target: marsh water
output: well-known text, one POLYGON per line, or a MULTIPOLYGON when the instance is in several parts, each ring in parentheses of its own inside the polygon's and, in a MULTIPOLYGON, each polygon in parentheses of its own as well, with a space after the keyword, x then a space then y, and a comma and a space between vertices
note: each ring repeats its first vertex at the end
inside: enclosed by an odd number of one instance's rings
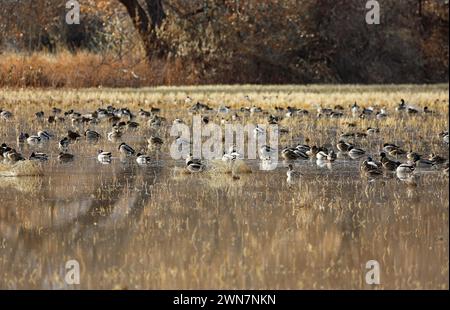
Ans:
POLYGON ((282 162, 275 171, 260 171, 257 161, 248 161, 252 174, 241 174, 237 180, 229 175, 178 173, 183 164, 162 156, 147 167, 138 166, 134 161, 123 161, 115 157, 110 165, 102 165, 92 156, 79 154, 76 161, 62 165, 52 158, 46 164, 46 174, 41 177, 1 178, 0 249, 1 288, 64 289, 95 288, 141 289, 170 288, 277 288, 284 289, 317 288, 448 288, 448 178, 439 171, 421 171, 413 184, 406 184, 391 174, 372 180, 360 175, 358 161, 339 160, 331 165, 319 166, 313 161, 299 161, 295 168, 303 174, 297 184, 286 183, 286 168, 282 162), (365 283, 366 263, 371 259, 380 263, 381 283, 378 287, 365 283), (74 259, 80 264, 80 285, 72 285, 65 283, 66 263, 74 259))
MULTIPOLYGON (((47 153, 50 159, 43 164, 44 174, 38 177, 0 177, 0 288, 5 289, 417 289, 449 289, 449 177, 442 168, 417 171, 414 179, 400 180, 395 174, 387 173, 376 178, 368 178, 360 173, 360 160, 340 159, 328 165, 308 160, 295 161, 295 169, 303 175, 291 185, 286 180, 287 163, 280 161, 276 170, 261 170, 259 160, 244 161, 252 172, 232 174, 212 169, 220 163, 207 161, 207 171, 194 174, 186 173, 184 161, 173 160, 169 155, 170 138, 167 131, 176 116, 190 123, 189 104, 185 103, 186 93, 108 90, 39 93, 34 91, 13 93, 7 96, 13 120, 0 122, 0 141, 15 146, 19 132, 35 133, 46 128, 54 135, 50 142, 35 150, 47 153), (167 118, 167 126, 154 130, 144 119, 135 118, 142 124, 137 131, 126 132, 122 139, 139 151, 146 148, 146 138, 155 133, 164 140, 163 149, 147 151, 152 160, 148 166, 139 166, 133 157, 127 160, 119 159, 118 142, 107 141, 106 136, 113 125, 105 119, 100 124, 74 125, 70 120, 52 125, 35 119, 34 112, 42 110, 49 116, 54 105, 67 110, 78 107, 85 114, 118 99, 137 114, 140 108, 150 108, 144 99, 162 108, 161 115, 167 118), (83 137, 68 148, 76 160, 66 164, 58 162, 58 141, 71 129, 83 133, 88 126, 103 135, 98 144, 89 144, 83 137), (380 285, 367 284, 368 261, 378 261, 380 274, 380 285), (66 277, 73 267, 65 263, 77 261, 79 265, 79 284, 68 283, 66 277), (96 156, 100 149, 113 152, 112 164, 105 165, 98 162, 96 156)), ((270 113, 279 113, 272 108, 277 104, 305 107, 311 111, 309 115, 286 119, 279 123, 290 131, 280 138, 280 148, 301 143, 309 136, 310 145, 325 145, 334 150, 341 132, 366 130, 368 126, 381 128, 379 133, 351 141, 379 159, 380 147, 386 142, 396 143, 407 150, 412 149, 426 156, 432 151, 448 159, 448 148, 439 133, 448 129, 448 85, 441 91, 416 86, 393 91, 313 93, 296 92, 250 93, 250 98, 259 98, 248 105, 259 104, 270 113), (388 116, 385 120, 353 118, 347 106, 355 101, 373 104, 376 109, 387 106, 388 116), (410 116, 396 113, 392 105, 402 97, 439 112, 433 114, 410 116), (345 107, 345 117, 337 119, 316 116, 313 106, 304 102, 318 102, 331 107, 339 103, 345 107)), ((212 122, 219 124, 225 119, 216 113, 219 103, 235 105, 238 94, 227 91, 213 93, 200 91, 190 95, 215 105, 209 115, 212 122)), ((242 124, 267 122, 267 114, 248 115, 236 108, 242 124)), ((27 157, 34 149, 25 146, 21 152, 27 157)))

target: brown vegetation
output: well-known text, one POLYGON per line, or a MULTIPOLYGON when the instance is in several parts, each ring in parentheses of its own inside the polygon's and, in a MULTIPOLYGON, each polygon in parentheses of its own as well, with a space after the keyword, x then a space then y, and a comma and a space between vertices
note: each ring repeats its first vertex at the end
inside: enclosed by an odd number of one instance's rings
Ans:
POLYGON ((262 83, 428 83, 448 81, 448 4, 444 1, 410 0, 405 1, 381 0, 381 25, 369 25, 365 23, 366 10, 363 2, 356 0, 337 1, 331 0, 271 1, 267 0, 235 1, 195 0, 191 1, 169 0, 154 0, 140 1, 148 5, 137 6, 137 1, 113 0, 81 1, 81 25, 67 25, 64 21, 66 9, 62 1, 37 0, 30 4, 3 4, 0 10, 0 86, 74 87, 89 86, 134 86, 171 84, 262 83), (122 75, 120 70, 139 71, 139 80, 122 75), (28 75, 35 75, 36 68, 41 68, 40 78, 27 83, 28 75), (66 63, 61 66, 53 61, 59 57, 62 52, 66 63), (20 54, 16 59, 10 57, 11 52, 20 54), (98 75, 98 64, 105 64, 98 75), (73 74, 79 68, 83 69, 81 74, 73 74), (38 57, 29 53, 45 53, 38 57), (11 74, 17 78, 8 78, 11 74))

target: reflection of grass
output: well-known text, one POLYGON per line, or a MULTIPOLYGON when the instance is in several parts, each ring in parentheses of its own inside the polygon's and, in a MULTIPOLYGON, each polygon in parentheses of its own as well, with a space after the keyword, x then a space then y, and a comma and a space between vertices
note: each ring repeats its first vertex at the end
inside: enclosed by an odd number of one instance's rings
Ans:
MULTIPOLYGON (((203 289, 248 288, 263 289, 336 288, 371 288, 364 283, 364 263, 371 259, 379 260, 382 268, 382 288, 448 288, 448 177, 437 173, 419 174, 414 186, 393 178, 383 177, 372 181, 352 171, 358 164, 346 167, 343 173, 325 171, 319 175, 304 173, 304 162, 297 163, 296 169, 304 174, 297 183, 287 186, 285 168, 263 172, 237 163, 235 171, 222 161, 205 161, 209 169, 194 175, 187 172, 182 161, 170 167, 157 184, 149 184, 142 214, 136 217, 126 216, 121 226, 104 227, 116 207, 108 200, 119 187, 121 200, 128 206, 137 190, 131 182, 116 177, 126 165, 118 162, 117 144, 102 139, 98 144, 88 144, 82 139, 68 149, 77 157, 72 165, 62 166, 54 160, 57 151, 55 139, 42 149, 54 157, 45 166, 47 170, 58 169, 68 173, 62 177, 48 176, 48 187, 38 198, 42 200, 53 198, 80 201, 86 197, 108 201, 97 209, 86 211, 80 206, 74 217, 89 212, 98 216, 98 226, 76 222, 77 231, 62 231, 40 235, 41 245, 30 249, 19 248, 14 257, 0 251, 1 287, 39 288, 61 285, 61 274, 52 270, 60 270, 64 260, 76 258, 82 263, 81 288, 128 288, 203 289), (104 166, 94 162, 97 150, 113 151, 113 164, 104 166), (6 268, 10 260, 14 260, 13 268, 6 268), (86 229, 91 235, 83 237, 86 229)), ((275 114, 274 106, 292 106, 308 108, 310 115, 281 120, 280 125, 290 130, 281 139, 282 147, 309 139, 311 144, 330 145, 333 149, 341 132, 353 131, 364 132, 367 127, 380 127, 380 134, 350 141, 376 155, 383 142, 392 142, 422 153, 435 152, 448 158, 448 150, 437 133, 448 128, 448 86, 363 86, 260 87, 250 86, 237 87, 163 88, 138 90, 37 90, 29 91, 1 90, 2 108, 12 110, 16 116, 16 122, 0 127, 0 134, 12 144, 18 131, 34 132, 46 127, 59 138, 72 126, 68 120, 63 126, 35 122, 33 113, 42 109, 48 114, 52 106, 85 112, 109 104, 129 107, 134 111, 152 106, 160 107, 169 125, 176 116, 190 123, 191 119, 184 101, 186 95, 216 107, 223 104, 234 106, 260 106, 275 114), (331 107, 340 104, 347 109, 355 100, 362 106, 386 107, 391 117, 384 120, 352 118, 349 114, 340 119, 316 118, 316 104, 331 107), (393 107, 402 97, 420 108, 428 106, 439 114, 411 116, 396 114, 393 107), (244 98, 248 93, 251 102, 244 98)), ((77 210, 76 206, 33 206, 35 195, 30 187, 41 187, 24 179, 3 178, 1 193, 22 189, 33 195, 19 195, 0 209, 0 233, 9 232, 9 246, 21 245, 23 234, 29 227, 52 226, 56 218, 66 219, 77 210)), ((143 148, 150 133, 160 135, 165 141, 159 154, 165 161, 170 143, 166 128, 153 130, 138 118, 142 125, 138 132, 126 132, 123 139, 137 150, 143 148)), ((267 115, 245 115, 242 122, 267 122, 267 115)), ((90 126, 105 136, 112 124, 103 123, 90 126)), ((212 112, 212 122, 220 121, 212 112)))
POLYGON ((0 176, 7 177, 13 177, 34 176, 43 176, 43 170, 42 166, 38 163, 34 161, 26 161, 20 161, 14 164, 0 164, 0 176))

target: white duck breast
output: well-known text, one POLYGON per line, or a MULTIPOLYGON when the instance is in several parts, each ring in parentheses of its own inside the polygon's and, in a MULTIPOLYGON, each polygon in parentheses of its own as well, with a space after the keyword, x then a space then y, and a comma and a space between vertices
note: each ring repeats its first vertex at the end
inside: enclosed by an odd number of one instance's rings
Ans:
POLYGON ((321 151, 316 154, 316 159, 319 160, 323 160, 327 159, 328 155, 329 154, 327 154, 323 151, 321 151))
POLYGON ((151 160, 150 156, 141 154, 138 154, 136 160, 136 162, 140 165, 145 165, 149 164, 151 160))
POLYGON ((112 155, 111 152, 108 152, 100 151, 97 157, 98 161, 103 163, 108 162, 108 163, 111 162, 112 155))
POLYGON ((34 135, 31 136, 26 139, 28 140, 26 140, 29 145, 37 145, 41 143, 42 141, 41 137, 34 135))
POLYGON ((415 169, 414 165, 408 164, 402 164, 397 167, 396 172, 400 174, 408 174, 413 173, 415 169))
POLYGON ((273 157, 276 153, 277 151, 273 148, 269 146, 265 145, 260 148, 260 155, 261 159, 269 159, 273 157))

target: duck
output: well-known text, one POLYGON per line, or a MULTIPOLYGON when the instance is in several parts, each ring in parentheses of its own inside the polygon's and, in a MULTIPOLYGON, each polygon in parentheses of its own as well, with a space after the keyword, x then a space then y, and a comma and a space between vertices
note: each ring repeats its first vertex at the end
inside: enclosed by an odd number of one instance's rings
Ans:
POLYGON ((396 112, 397 110, 398 112, 406 110, 407 106, 407 105, 404 99, 402 98, 400 101, 400 102, 396 108, 396 112))
POLYGON ((398 175, 405 175, 412 174, 415 170, 415 165, 412 163, 403 163, 405 164, 400 164, 396 169, 397 176, 398 175))
POLYGON ((277 150, 267 145, 264 145, 260 148, 259 152, 260 158, 264 160, 269 160, 277 154, 277 150))
POLYGON ((30 146, 34 146, 38 145, 42 143, 42 141, 41 137, 40 137, 36 135, 31 135, 33 136, 28 136, 26 140, 27 142, 30 146))
POLYGON ((351 110, 351 111, 353 115, 357 115, 359 112, 360 108, 356 102, 352 105, 351 110))
POLYGON ((93 130, 87 129, 84 134, 85 137, 87 141, 92 142, 97 142, 101 137, 101 135, 97 132, 93 130))
POLYGON ((421 155, 417 153, 412 151, 411 149, 407 154, 406 156, 408 160, 415 162, 416 161, 420 159, 421 159, 421 155))
POLYGON ((222 161, 227 162, 233 162, 239 159, 241 159, 244 157, 239 153, 237 152, 234 146, 230 146, 228 152, 224 152, 223 156, 222 157, 222 161))
POLYGON ((230 111, 230 107, 224 106, 220 106, 218 109, 218 113, 225 114, 229 113, 230 111))
POLYGON ((380 130, 381 129, 377 128, 368 127, 366 131, 366 133, 372 135, 380 132, 380 130))
POLYGON ((387 111, 386 113, 385 109, 380 109, 380 111, 376 113, 376 117, 379 121, 380 120, 387 118, 388 116, 387 111))
POLYGON ((286 173, 287 177, 287 182, 289 183, 293 183, 299 179, 302 174, 294 170, 294 168, 292 164, 289 164, 288 167, 288 169, 286 173))
POLYGON ((307 154, 309 158, 316 158, 317 153, 320 151, 318 147, 314 145, 306 152, 306 156, 307 154))
POLYGON ((398 168, 397 167, 401 165, 401 163, 397 161, 390 160, 387 156, 385 152, 381 152, 380 154, 380 158, 381 162, 383 168, 389 171, 394 171, 398 168))
POLYGON ((136 122, 132 121, 127 121, 125 126, 126 126, 127 129, 132 131, 133 130, 137 130, 139 128, 140 124, 136 122))
POLYGON ((99 162, 104 163, 110 163, 111 161, 112 156, 111 152, 107 152, 102 150, 99 150, 98 153, 97 158, 99 162))
POLYGON ((113 129, 112 131, 107 133, 107 139, 112 142, 114 142, 121 138, 122 137, 122 133, 121 131, 117 129, 113 129))
POLYGON ((388 153, 395 149, 399 149, 400 147, 392 143, 384 143, 383 146, 383 151, 387 153, 388 153))
POLYGON ((135 154, 135 150, 130 146, 123 142, 119 145, 118 149, 120 152, 122 154, 126 156, 131 156, 135 154))
POLYGON ((65 137, 59 141, 58 146, 59 150, 63 151, 63 152, 67 151, 68 147, 70 143, 70 139, 67 137, 65 137))
POLYGON ((319 160, 326 160, 328 156, 328 154, 327 153, 323 151, 319 151, 316 155, 316 159, 319 160))
POLYGON ((48 155, 44 153, 38 152, 32 152, 30 156, 29 155, 29 160, 43 161, 47 161, 48 159, 48 155))
POLYGON ((68 138, 71 143, 73 143, 81 137, 81 135, 77 132, 71 131, 73 130, 68 130, 67 135, 68 138))
POLYGON ((447 159, 443 157, 433 153, 430 154, 428 159, 438 165, 443 164, 448 161, 447 160, 447 159))
POLYGON ((305 153, 301 151, 296 148, 294 148, 288 147, 290 148, 286 148, 281 151, 281 156, 286 160, 287 160, 308 159, 309 157, 305 153))
POLYGON ((161 147, 159 146, 163 145, 163 141, 160 137, 152 135, 153 136, 149 136, 151 137, 147 139, 147 142, 150 147, 161 147))
POLYGON ((354 146, 352 144, 348 143, 343 140, 339 140, 336 146, 337 146, 338 150, 344 153, 346 153, 351 150, 354 146))
POLYGON ((422 159, 420 158, 414 161, 410 161, 410 163, 415 165, 416 168, 421 168, 426 169, 435 168, 436 166, 436 165, 433 161, 426 159, 422 159))
POLYGON ((150 156, 144 154, 138 153, 137 152, 136 162, 140 165, 145 165, 149 164, 151 160, 150 156))
POLYGON ((8 162, 13 163, 25 160, 25 158, 19 153, 14 149, 9 148, 6 152, 5 150, 2 155, 8 162))
POLYGON ((74 155, 69 153, 61 152, 60 152, 58 156, 58 160, 63 163, 65 163, 70 162, 74 160, 74 155))
POLYGON ((372 175, 381 175, 382 173, 382 171, 378 165, 373 161, 372 157, 369 156, 365 161, 363 161, 360 167, 361 172, 372 175))
POLYGON ((0 111, 0 119, 2 119, 6 121, 12 119, 13 115, 11 112, 2 110, 1 108, 0 111))
POLYGON ((36 111, 35 116, 38 121, 42 121, 45 115, 46 114, 42 111, 38 111, 40 112, 37 112, 36 111))
POLYGON ((26 141, 26 139, 30 136, 26 133, 21 132, 17 138, 17 145, 19 146, 23 145, 26 141))
POLYGON ((141 108, 139 112, 138 111, 138 116, 143 119, 147 119, 151 117, 152 115, 152 113, 148 111, 146 111, 141 108))
POLYGON ((387 153, 389 153, 389 155, 397 157, 403 155, 407 154, 407 152, 400 148, 396 148, 398 149, 393 149, 387 153))
POLYGON ((200 159, 194 159, 191 153, 186 159, 186 167, 185 165, 186 170, 192 173, 195 173, 203 171, 205 168, 204 164, 202 164, 200 159))
POLYGON ((265 134, 265 130, 261 127, 258 125, 254 128, 253 132, 254 136, 256 139, 261 136, 264 136, 265 134))
POLYGON ((365 155, 366 153, 366 151, 360 148, 355 148, 353 147, 349 150, 348 155, 353 159, 357 159, 365 155))
POLYGON ((334 162, 337 158, 337 154, 332 150, 327 154, 327 161, 330 162, 334 162))

